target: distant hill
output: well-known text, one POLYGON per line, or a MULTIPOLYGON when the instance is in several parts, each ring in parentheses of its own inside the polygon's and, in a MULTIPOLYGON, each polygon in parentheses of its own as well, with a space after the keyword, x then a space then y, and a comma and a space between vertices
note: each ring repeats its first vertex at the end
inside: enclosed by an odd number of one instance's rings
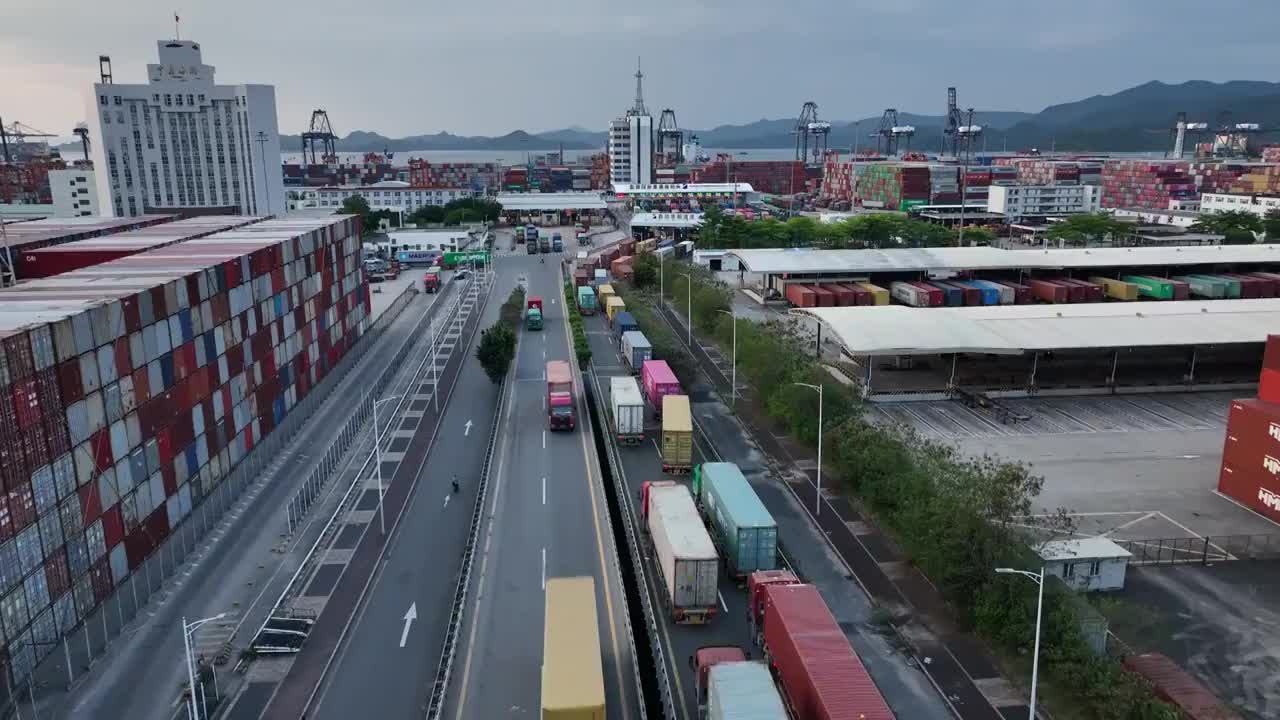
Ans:
MULTIPOLYGON (((1280 83, 1253 81, 1163 83, 1154 81, 1109 95, 1100 95, 1048 107, 1038 113, 986 110, 975 111, 975 122, 987 128, 986 146, 990 149, 1040 147, 1062 150, 1145 151, 1164 149, 1170 145, 1169 133, 1178 112, 1187 112, 1189 121, 1209 123, 1212 128, 1227 122, 1253 122, 1265 128, 1280 128, 1280 83)), ((338 141, 340 151, 365 152, 424 150, 551 150, 562 146, 566 151, 604 148, 606 132, 574 127, 535 134, 520 130, 496 137, 455 135, 447 132, 390 139, 375 132, 355 131, 338 141)), ((793 146, 795 119, 787 118, 717 126, 709 129, 687 131, 698 135, 704 148, 776 148, 793 146)), ((880 125, 879 115, 855 121, 832 121, 830 148, 874 145, 873 133, 880 125)), ((900 111, 899 122, 917 127, 912 149, 939 151, 945 119, 939 115, 921 115, 900 111)), ((301 142, 298 135, 281 136, 284 152, 298 152, 301 142)), ((78 158, 79 143, 58 146, 78 158)), ((1262 139, 1275 141, 1276 133, 1269 133, 1262 139)))

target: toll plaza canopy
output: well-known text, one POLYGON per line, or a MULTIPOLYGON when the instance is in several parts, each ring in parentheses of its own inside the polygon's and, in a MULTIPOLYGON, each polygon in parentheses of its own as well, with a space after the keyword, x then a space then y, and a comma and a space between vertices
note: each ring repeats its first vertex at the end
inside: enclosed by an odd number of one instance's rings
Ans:
POLYGON ((754 188, 748 183, 738 182, 734 183, 656 183, 648 184, 612 183, 613 192, 619 196, 646 197, 659 198, 681 196, 730 196, 735 193, 740 194, 755 194, 754 188))
POLYGON ((700 226, 703 221, 703 213, 687 213, 641 212, 633 215, 630 221, 632 227, 694 228, 700 226))
POLYGON ((1012 250, 992 247, 846 250, 821 250, 802 248, 732 250, 729 254, 738 258, 746 271, 767 274, 812 274, 928 271, 933 270, 994 270, 1053 269, 1272 263, 1280 263, 1280 245, 1255 244, 1248 245, 1173 246, 1155 247, 1012 250))
POLYGON ((1262 343, 1280 327, 1280 298, 1261 299, 1127 303, 1089 303, 1066 305, 1021 305, 926 308, 890 305, 880 306, 806 308, 795 312, 813 315, 853 355, 923 355, 957 353, 1021 354, 1026 351, 1262 343))
POLYGON ((603 210, 607 208, 606 204, 599 193, 591 192, 561 192, 559 193, 499 193, 496 197, 497 202, 507 211, 522 212, 536 212, 540 211, 555 212, 567 210, 603 210))

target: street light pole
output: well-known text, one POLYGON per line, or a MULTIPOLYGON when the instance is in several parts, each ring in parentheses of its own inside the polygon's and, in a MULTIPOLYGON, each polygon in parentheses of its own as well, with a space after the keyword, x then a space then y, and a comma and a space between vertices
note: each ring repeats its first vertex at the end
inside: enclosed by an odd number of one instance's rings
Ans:
POLYGON ((822 477, 821 473, 822 465, 823 412, 823 401, 824 395, 823 386, 799 382, 792 383, 817 391, 819 400, 818 417, 817 470, 816 475, 817 479, 815 507, 815 518, 820 515, 822 499, 822 477))
POLYGON ((268 215, 271 214, 270 184, 269 184, 267 167, 265 157, 265 145, 269 140, 268 135, 262 131, 257 131, 256 140, 260 146, 260 156, 262 160, 262 186, 267 205, 268 215))
POLYGON ((995 572, 999 574, 1015 574, 1025 576, 1038 584, 1038 593, 1033 658, 1033 664, 1030 695, 1029 720, 1036 720, 1038 666, 1043 604, 1044 580, 1045 572, 1043 564, 1038 573, 1010 568, 996 568, 995 572))
POLYGON ((687 344, 692 354, 692 339, 691 335, 692 321, 692 276, 688 273, 680 273, 687 281, 687 315, 686 319, 687 339, 687 344))
POLYGON ((732 345, 731 368, 731 382, 732 386, 731 393, 731 405, 736 412, 736 398, 737 394, 736 373, 736 327, 737 329, 736 315, 732 310, 718 310, 717 312, 730 315, 732 323, 732 345))
POLYGON ((373 403, 373 412, 375 448, 375 461, 377 465, 378 495, 378 505, 381 535, 386 536, 384 505, 383 501, 384 495, 384 486, 382 472, 381 447, 382 436, 378 418, 378 406, 382 403, 397 399, 401 396, 395 395, 378 400, 373 403))
MULTIPOLYGON (((199 720, 200 716, 196 703, 195 664, 191 644, 191 635, 204 624, 222 619, 228 613, 224 612, 217 615, 190 623, 187 622, 185 616, 181 617, 184 646, 184 662, 188 674, 189 690, 188 708, 190 720, 199 720)), ((207 718, 207 711, 204 716, 207 718)))

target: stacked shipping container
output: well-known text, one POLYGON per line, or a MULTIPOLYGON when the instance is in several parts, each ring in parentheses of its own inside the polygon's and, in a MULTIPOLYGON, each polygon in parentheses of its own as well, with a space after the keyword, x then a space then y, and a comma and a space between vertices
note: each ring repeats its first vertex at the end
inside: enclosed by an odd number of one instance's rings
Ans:
POLYGON ((1218 488, 1220 492, 1236 500, 1273 521, 1280 521, 1280 335, 1270 335, 1267 339, 1257 398, 1232 400, 1229 414, 1218 488))
POLYGON ((913 206, 928 203, 930 199, 930 173, 928 164, 910 163, 860 163, 855 166, 855 193, 863 205, 870 207, 881 207, 893 210, 906 210, 913 206))
POLYGON ((1170 199, 1193 199, 1198 195, 1194 179, 1188 174, 1189 164, 1181 161, 1109 160, 1103 164, 1102 182, 1103 192, 1101 203, 1104 208, 1168 209, 1170 199))
POLYGON ((494 163, 434 163, 421 159, 411 159, 408 164, 409 172, 408 181, 411 186, 425 188, 477 188, 495 186, 498 176, 498 165, 494 163))
POLYGON ((6 224, 5 242, 13 257, 17 272, 21 276, 22 253, 28 251, 86 239, 100 237, 116 233, 133 231, 171 221, 177 217, 172 215, 146 215, 132 218, 53 218, 6 224))
POLYGON ((356 218, 270 221, 158 249, 0 291, 0 553, 0 613, 10 666, 20 680, 129 576, 341 358, 367 328, 369 304, 356 218))
POLYGON ((785 195, 806 190, 807 173, 804 162, 792 161, 780 161, 736 160, 729 163, 717 161, 690 170, 690 183, 716 183, 737 182, 750 184, 755 191, 764 193, 785 195))
POLYGON ((1250 194, 1271 194, 1280 193, 1280 164, 1273 164, 1269 165, 1255 165, 1247 167, 1247 172, 1241 174, 1234 178, 1229 188, 1230 192, 1250 194))

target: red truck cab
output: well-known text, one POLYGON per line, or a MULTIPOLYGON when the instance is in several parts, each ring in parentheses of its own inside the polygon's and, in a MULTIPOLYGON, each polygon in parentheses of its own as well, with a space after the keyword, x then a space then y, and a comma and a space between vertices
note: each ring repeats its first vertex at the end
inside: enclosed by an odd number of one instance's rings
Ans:
MULTIPOLYGON (((549 361, 546 366, 548 424, 551 430, 563 429, 572 430, 576 427, 572 371, 567 361, 549 361)), ((541 301, 539 297, 537 307, 541 308, 541 301)), ((530 298, 530 307, 534 306, 530 298)))
POLYGON ((642 526, 647 531, 648 526, 647 522, 650 504, 651 489, 656 487, 672 486, 678 484, 674 481, 670 480, 664 480, 660 481, 643 481, 640 492, 642 526))
POLYGON ((791 571, 783 569, 753 571, 748 577, 748 603, 747 608, 749 623, 754 632, 758 633, 762 622, 765 608, 764 588, 770 585, 787 584, 801 584, 799 579, 791 571))
POLYGON ((526 310, 533 308, 536 308, 545 315, 545 312, 543 308, 543 297, 535 295, 527 297, 526 310))
POLYGON ((689 658, 689 665, 695 676, 697 702, 699 707, 699 717, 703 717, 707 700, 707 692, 710 669, 719 663, 747 661, 750 656, 738 646, 704 646, 697 649, 689 658))
POLYGON ((424 273, 423 282, 424 291, 428 293, 434 293, 440 288, 440 274, 439 270, 434 268, 424 273))

